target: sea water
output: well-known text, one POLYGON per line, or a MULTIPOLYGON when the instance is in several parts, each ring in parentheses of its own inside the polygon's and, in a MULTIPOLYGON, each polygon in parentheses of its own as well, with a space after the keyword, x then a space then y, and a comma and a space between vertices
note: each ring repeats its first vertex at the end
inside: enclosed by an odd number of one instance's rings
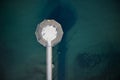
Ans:
POLYGON ((53 66, 54 64, 53 73, 53 80, 119 80, 120 70, 120 27, 119 29, 120 23, 120 2, 115 0, 115 1, 109 0, 111 1, 103 0, 64 0, 66 1, 60 0, 28 0, 30 1, 20 0, 15 1, 13 0, 7 0, 0 3, 2 7, 1 12, 1 25, 0 38, 1 36, 0 43, 0 80, 46 80, 46 48, 39 44, 36 39, 35 35, 35 31, 38 23, 45 19, 54 19, 59 22, 62 26, 64 33, 63 39, 58 45, 53 48, 53 66))

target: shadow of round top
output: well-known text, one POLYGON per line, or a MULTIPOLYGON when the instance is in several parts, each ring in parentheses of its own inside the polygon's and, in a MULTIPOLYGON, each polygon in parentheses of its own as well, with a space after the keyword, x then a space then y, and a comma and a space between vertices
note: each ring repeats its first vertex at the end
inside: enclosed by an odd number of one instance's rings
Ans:
POLYGON ((37 26, 37 30, 36 28, 35 34, 37 38, 37 41, 41 44, 46 47, 49 46, 48 43, 48 42, 52 42, 51 43, 50 47, 51 45, 52 47, 58 44, 61 40, 63 35, 63 31, 61 25, 57 22, 54 20, 44 20, 39 24, 37 26))

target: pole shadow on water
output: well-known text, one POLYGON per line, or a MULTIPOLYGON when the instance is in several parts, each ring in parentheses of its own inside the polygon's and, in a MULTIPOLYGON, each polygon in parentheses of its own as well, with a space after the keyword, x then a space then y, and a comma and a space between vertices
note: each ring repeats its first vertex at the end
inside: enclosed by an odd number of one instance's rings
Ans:
POLYGON ((66 39, 67 33, 73 26, 75 23, 77 19, 77 16, 75 12, 72 8, 72 6, 65 5, 61 4, 60 4, 56 7, 55 8, 52 12, 51 10, 51 12, 48 16, 47 18, 50 19, 54 19, 61 24, 63 29, 64 33, 62 40, 59 44, 59 48, 58 48, 57 52, 60 52, 60 55, 58 57, 58 80, 65 80, 65 69, 66 59, 65 61, 67 50, 67 43, 66 39))

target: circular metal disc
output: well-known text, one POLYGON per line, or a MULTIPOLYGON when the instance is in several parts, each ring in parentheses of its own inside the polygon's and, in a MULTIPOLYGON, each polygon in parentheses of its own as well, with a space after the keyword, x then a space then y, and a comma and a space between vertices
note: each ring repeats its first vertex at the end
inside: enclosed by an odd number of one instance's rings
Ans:
POLYGON ((51 41, 51 46, 54 46, 61 41, 63 35, 63 31, 61 25, 57 22, 54 20, 45 20, 43 21, 39 24, 38 23, 37 28, 35 34, 37 38, 37 41, 41 44, 46 47, 47 45, 48 47, 48 43, 46 39, 45 41, 45 37, 44 39, 42 32, 45 27, 49 26, 53 26, 55 29, 56 27, 57 35, 58 36, 54 37, 56 38, 51 41))

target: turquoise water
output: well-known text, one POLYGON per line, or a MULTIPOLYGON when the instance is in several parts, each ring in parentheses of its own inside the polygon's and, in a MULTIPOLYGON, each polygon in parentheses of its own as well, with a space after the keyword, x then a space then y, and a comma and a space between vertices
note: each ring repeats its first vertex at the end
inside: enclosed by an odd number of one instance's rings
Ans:
POLYGON ((58 45, 53 48, 53 62, 54 66, 53 73, 53 80, 120 80, 119 75, 120 77, 120 6, 120 2, 116 0, 87 0, 49 0, 16 0, 18 1, 10 0, 1 1, 1 16, 0 35, 1 39, 0 40, 0 80, 46 80, 46 71, 45 73, 46 67, 46 48, 41 45, 37 42, 35 35, 35 31, 38 23, 45 19, 54 19, 59 22, 62 26, 64 33, 63 39, 58 45))

